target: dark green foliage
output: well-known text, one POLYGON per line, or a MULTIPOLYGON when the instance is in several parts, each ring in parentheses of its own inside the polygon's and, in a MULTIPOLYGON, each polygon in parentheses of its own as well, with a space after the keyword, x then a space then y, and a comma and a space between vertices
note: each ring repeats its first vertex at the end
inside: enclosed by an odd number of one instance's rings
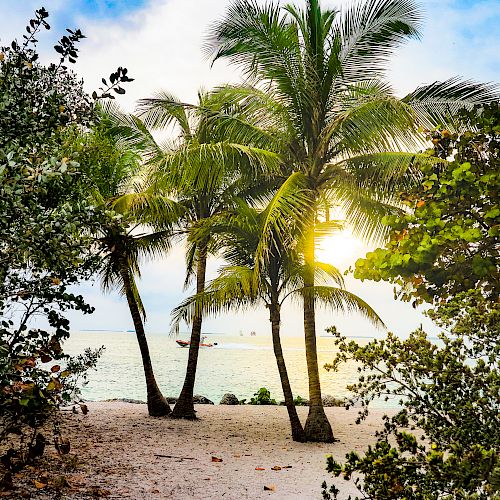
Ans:
POLYGON ((295 406, 309 406, 309 401, 299 395, 295 397, 293 401, 295 406))
POLYGON ((75 151, 66 146, 69 130, 91 126, 95 117, 93 100, 85 94, 82 83, 65 65, 76 61, 77 54, 76 43, 84 36, 78 31, 69 31, 54 48, 61 55, 59 63, 45 67, 39 63, 35 37, 44 29, 50 29, 47 20, 48 14, 42 7, 30 22, 22 44, 15 41, 9 46, 0 48, 0 367, 0 439, 12 445, 2 457, 2 467, 13 470, 43 453, 45 438, 41 430, 47 419, 55 414, 60 404, 78 400, 77 382, 96 362, 100 351, 88 351, 74 359, 63 354, 62 343, 69 335, 69 323, 63 312, 73 309, 88 315, 93 310, 81 297, 72 293, 70 287, 90 277, 96 270, 97 260, 89 233, 114 216, 107 211, 97 210, 85 201, 79 200, 73 187, 78 184, 80 166, 75 151), (34 318, 43 318, 50 330, 39 329, 31 326, 34 318))
POLYGON ((417 188, 402 195, 403 201, 416 210, 406 215, 386 217, 384 221, 391 229, 391 238, 386 248, 376 250, 356 262, 355 276, 362 279, 387 280, 400 286, 400 296, 405 300, 415 299, 417 304, 422 301, 436 302, 450 294, 479 287, 489 296, 496 297, 500 290, 500 275, 498 266, 500 235, 500 209, 499 202, 500 180, 500 110, 498 102, 459 115, 465 131, 454 135, 445 130, 434 131, 431 135, 435 148, 435 155, 443 157, 455 152, 454 161, 444 166, 428 166, 422 168, 423 180, 417 188))
POLYGON ((462 498, 465 494, 480 493, 479 498, 490 498, 493 490, 491 476, 498 465, 499 454, 498 346, 499 305, 488 307, 478 294, 462 294, 433 315, 441 318, 440 325, 451 325, 451 336, 441 335, 442 348, 432 343, 422 331, 414 332, 406 342, 389 335, 386 341, 373 342, 364 348, 340 339, 341 354, 335 364, 342 359, 354 359, 361 363, 366 374, 351 388, 359 399, 366 403, 375 397, 387 395, 400 397, 404 409, 391 419, 386 419, 385 428, 374 447, 368 449, 365 456, 350 454, 342 467, 329 460, 329 470, 337 475, 341 474, 349 478, 353 472, 362 472, 365 483, 363 490, 373 498, 445 498, 448 491, 450 498, 462 498), (407 427, 424 431, 426 441, 421 442, 401 429, 407 427), (395 437, 397 445, 387 443, 387 436, 395 437))
POLYGON ((328 459, 328 470, 335 475, 354 480, 364 495, 360 498, 386 499, 393 498, 419 499, 497 498, 500 492, 497 478, 500 471, 500 400, 499 396, 500 378, 499 363, 500 305, 495 302, 486 302, 478 290, 459 294, 429 314, 445 332, 434 342, 421 330, 414 331, 406 341, 389 334, 385 340, 375 340, 364 346, 338 336, 337 342, 340 352, 328 369, 335 369, 341 363, 352 359, 361 365, 359 382, 349 387, 354 395, 351 401, 361 403, 363 407, 359 421, 367 415, 369 403, 376 398, 397 398, 402 408, 394 417, 384 417, 384 428, 377 434, 377 442, 362 455, 349 453, 344 464, 328 459))
POLYGON ((267 388, 263 387, 253 394, 256 397, 252 397, 249 404, 254 405, 277 405, 276 400, 271 398, 270 392, 267 388))

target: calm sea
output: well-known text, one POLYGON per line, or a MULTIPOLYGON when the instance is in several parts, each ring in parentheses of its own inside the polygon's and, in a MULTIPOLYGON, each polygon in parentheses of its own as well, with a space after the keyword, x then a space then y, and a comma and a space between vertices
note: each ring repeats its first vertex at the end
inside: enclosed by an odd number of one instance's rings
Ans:
MULTIPOLYGON (((234 336, 211 334, 206 338, 211 342, 218 342, 217 346, 200 349, 195 392, 207 397, 217 404, 225 393, 233 393, 240 399, 249 398, 261 387, 267 387, 276 400, 283 399, 277 368, 270 338, 263 336, 234 336)), ((95 371, 90 372, 89 382, 83 389, 83 397, 88 400, 102 400, 116 398, 146 399, 145 382, 137 340, 134 332, 93 332, 74 332, 65 345, 65 350, 70 354, 78 354, 87 347, 96 348, 105 345, 105 350, 95 371)), ((167 335, 149 334, 148 340, 157 382, 165 396, 178 396, 183 382, 189 349, 180 347, 175 343, 175 339, 167 335)), ((318 337, 318 353, 323 394, 327 394, 341 398, 349 394, 345 386, 357 380, 357 370, 355 364, 344 365, 339 373, 327 372, 322 366, 334 359, 335 349, 333 338, 318 337)), ((307 396, 307 374, 303 338, 284 337, 282 341, 286 363, 294 395, 307 396)), ((366 343, 368 339, 358 338, 359 343, 366 343)))

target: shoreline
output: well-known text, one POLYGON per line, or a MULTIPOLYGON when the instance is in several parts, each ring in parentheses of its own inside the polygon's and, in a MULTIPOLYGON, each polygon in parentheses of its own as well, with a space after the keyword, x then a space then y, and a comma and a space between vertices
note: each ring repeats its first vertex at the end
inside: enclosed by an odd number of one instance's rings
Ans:
MULTIPOLYGON (((361 424, 354 424, 359 410, 336 407, 325 408, 338 441, 333 444, 292 442, 286 408, 282 406, 227 405, 196 405, 198 420, 192 421, 148 417, 146 405, 121 402, 88 402, 88 414, 63 412, 61 430, 71 444, 70 456, 60 458, 51 447, 47 447, 48 460, 58 461, 62 464, 69 460, 77 464, 73 471, 63 472, 65 467, 60 467, 58 474, 64 473, 69 487, 62 490, 61 499, 77 499, 101 496, 109 498, 154 499, 170 498, 179 500, 220 498, 229 499, 321 499, 321 483, 336 484, 342 492, 340 498, 357 493, 354 485, 341 479, 334 479, 325 471, 327 454, 341 461, 350 450, 362 451, 368 443, 375 442, 375 432, 381 425, 381 417, 387 410, 372 410, 367 420, 361 424), (212 461, 214 456, 222 461, 212 461), (272 488, 265 492, 264 487, 272 488)), ((46 488, 34 491, 32 498, 50 498, 50 479, 46 488)), ((308 407, 296 407, 303 423, 307 415, 308 407)))

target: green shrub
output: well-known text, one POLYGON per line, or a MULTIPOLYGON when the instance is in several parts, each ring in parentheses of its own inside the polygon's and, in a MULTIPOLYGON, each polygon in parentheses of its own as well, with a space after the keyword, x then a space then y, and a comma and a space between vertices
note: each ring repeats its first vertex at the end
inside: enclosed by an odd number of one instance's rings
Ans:
POLYGON ((309 400, 306 399, 301 397, 300 395, 299 395, 295 397, 293 401, 295 406, 309 406, 309 400))
MULTIPOLYGON (((392 417, 385 416, 383 429, 378 432, 376 444, 368 447, 364 454, 349 452, 344 463, 339 463, 329 457, 327 467, 335 476, 354 481, 362 495, 356 498, 383 500, 388 499, 414 500, 465 499, 486 500, 500 497, 500 401, 498 392, 500 385, 500 304, 487 302, 478 290, 461 293, 428 314, 446 332, 440 335, 438 345, 421 330, 414 331, 405 341, 390 333, 385 340, 375 340, 363 346, 340 337, 336 340, 340 353, 328 369, 336 369, 340 363, 353 361, 359 364, 361 375, 358 382, 349 387, 354 395, 349 403, 361 403, 362 409, 358 422, 367 417, 369 404, 376 398, 394 398, 402 408, 392 417), (415 429, 424 434, 421 440, 415 436, 415 429)), ((323 490, 324 498, 339 498, 337 489, 328 490, 325 485, 323 490)))
POLYGON ((276 399, 271 399, 270 391, 266 387, 262 387, 253 395, 256 397, 252 397, 249 404, 254 405, 277 405, 276 399))

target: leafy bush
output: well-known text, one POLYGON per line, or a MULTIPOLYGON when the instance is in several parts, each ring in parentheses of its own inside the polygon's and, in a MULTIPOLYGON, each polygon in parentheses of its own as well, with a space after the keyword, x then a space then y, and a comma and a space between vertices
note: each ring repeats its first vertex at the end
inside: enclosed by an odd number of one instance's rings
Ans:
MULTIPOLYGON (((74 359, 63 354, 62 343, 69 335, 69 323, 64 316, 65 311, 72 309, 88 314, 94 310, 79 296, 69 292, 70 287, 90 277, 95 272, 98 261, 89 232, 116 216, 111 212, 98 210, 74 196, 73 187, 79 175, 77 155, 67 147, 66 134, 73 128, 89 128, 95 119, 94 100, 83 91, 83 83, 66 65, 76 61, 78 50, 76 44, 84 37, 79 30, 70 30, 54 48, 60 57, 59 62, 46 67, 40 64, 36 46, 38 34, 44 29, 49 29, 47 12, 44 8, 38 10, 26 29, 22 44, 14 40, 9 46, 0 47, 0 200, 0 391, 0 437, 4 453, 0 461, 7 475, 43 452, 45 439, 42 429, 48 418, 53 416, 61 403, 78 399, 77 383, 96 362, 100 351, 88 351, 74 359), (34 319, 43 317, 51 331, 30 327, 34 319)), ((111 76, 114 83, 101 91, 105 94, 112 88, 123 94, 120 83, 128 80, 126 70, 120 69, 111 76)))
MULTIPOLYGON (((2 465, 13 472, 43 453, 45 438, 43 426, 50 419, 54 420, 53 435, 57 443, 63 441, 55 418, 57 410, 61 404, 78 403, 80 394, 78 383, 85 380, 87 371, 95 366, 102 350, 86 350, 84 354, 73 358, 63 353, 62 341, 70 335, 64 324, 59 324, 54 333, 38 329, 23 330, 23 335, 16 335, 20 330, 14 331, 12 322, 4 321, 3 326, 9 327, 0 329, 0 407, 2 411, 0 418, 0 441, 5 445, 9 443, 6 453, 2 457, 2 465)), ((84 412, 86 407, 82 405, 84 412)))
POLYGON ((252 397, 249 404, 254 405, 277 405, 276 399, 271 399, 270 391, 266 387, 262 387, 253 395, 256 397, 252 397))
POLYGON ((500 103, 493 103, 461 114, 459 118, 466 129, 458 135, 451 135, 448 131, 438 130, 432 133, 436 156, 446 156, 453 152, 455 161, 445 164, 438 164, 423 168, 421 182, 412 189, 402 194, 402 202, 414 209, 411 213, 386 217, 383 222, 391 229, 390 239, 385 248, 378 248, 356 262, 355 277, 377 281, 384 280, 394 283, 400 290, 395 290, 401 299, 415 303, 428 302, 438 303, 441 299, 468 289, 481 288, 485 295, 494 299, 500 294, 500 276, 498 262, 500 254, 500 210, 498 194, 500 190, 500 103))
POLYGON ((293 401, 295 406, 309 406, 309 400, 308 400, 305 398, 303 398, 299 395, 295 397, 293 401))
MULTIPOLYGON (((440 343, 432 342, 422 330, 414 331, 407 340, 402 340, 391 334, 384 340, 375 340, 364 346, 340 337, 336 341, 340 352, 328 369, 336 369, 341 362, 354 361, 360 364, 361 375, 358 382, 349 387, 354 394, 351 403, 361 403, 363 408, 358 421, 367 416, 369 403, 376 398, 397 398, 401 408, 393 417, 384 417, 384 427, 377 435, 377 442, 362 455, 352 452, 347 455, 345 464, 341 464, 329 457, 327 469, 335 475, 350 479, 359 474, 363 476, 354 480, 363 495, 363 499, 406 499, 410 500, 470 498, 483 499, 500 498, 500 401, 498 392, 500 385, 500 304, 486 301, 478 290, 462 293, 428 314, 445 331, 439 337, 440 343), (420 440, 414 433, 415 429, 424 434, 420 440)), ((338 498, 333 487, 333 498, 338 498)))

